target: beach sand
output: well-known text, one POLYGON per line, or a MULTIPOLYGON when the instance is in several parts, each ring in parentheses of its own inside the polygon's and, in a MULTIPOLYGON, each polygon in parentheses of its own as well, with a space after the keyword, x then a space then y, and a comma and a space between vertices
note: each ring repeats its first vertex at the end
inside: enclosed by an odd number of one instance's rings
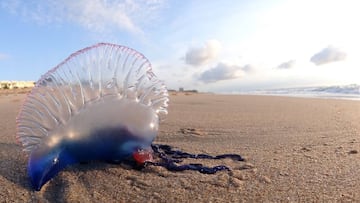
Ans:
POLYGON ((185 159, 186 163, 201 163, 208 166, 225 164, 233 170, 219 172, 214 175, 206 175, 195 171, 171 172, 159 167, 149 167, 140 171, 121 165, 102 163, 79 164, 69 167, 44 186, 40 192, 35 192, 31 189, 26 171, 27 159, 15 139, 16 129, 15 119, 27 94, 0 94, 0 202, 7 202, 329 202, 360 201, 360 101, 300 98, 263 96, 244 96, 201 94, 173 94, 170 99, 169 114, 165 121, 161 123, 156 143, 168 144, 189 153, 207 153, 213 155, 228 153, 236 153, 246 157, 246 162, 239 162, 228 159, 220 160, 197 160, 185 159))

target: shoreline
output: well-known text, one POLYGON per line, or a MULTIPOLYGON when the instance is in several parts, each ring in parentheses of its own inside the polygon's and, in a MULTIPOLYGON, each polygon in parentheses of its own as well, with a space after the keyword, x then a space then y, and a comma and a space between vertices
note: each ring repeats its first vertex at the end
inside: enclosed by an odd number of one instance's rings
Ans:
MULTIPOLYGON (((313 94, 314 95, 308 94, 275 94, 268 93, 270 94, 264 93, 265 94, 257 93, 223 93, 201 92, 190 92, 186 91, 182 92, 176 91, 170 91, 169 94, 170 96, 183 95, 198 95, 196 94, 205 95, 217 95, 238 96, 256 96, 285 97, 296 98, 317 99, 322 99, 339 100, 343 100, 360 101, 360 97, 359 95, 347 94, 313 94)), ((0 89, 0 97, 1 95, 24 94, 28 94, 31 92, 32 88, 21 88, 17 89, 0 89)))
POLYGON ((194 95, 198 94, 209 95, 217 95, 222 96, 220 95, 227 96, 255 96, 274 97, 282 97, 310 99, 317 99, 328 100, 326 99, 333 100, 343 100, 356 101, 360 101, 360 96, 350 95, 330 95, 332 94, 326 95, 317 95, 291 94, 267 94, 247 93, 221 93, 203 92, 193 93, 171 92, 170 95, 175 96, 178 94, 181 95, 194 95))
POLYGON ((320 99, 324 99, 343 100, 347 100, 356 101, 360 101, 360 96, 358 95, 345 95, 347 94, 341 95, 330 94, 326 95, 327 94, 319 95, 314 95, 296 94, 257 94, 245 93, 243 94, 233 94, 235 95, 254 96, 271 96, 288 97, 301 98, 320 99))

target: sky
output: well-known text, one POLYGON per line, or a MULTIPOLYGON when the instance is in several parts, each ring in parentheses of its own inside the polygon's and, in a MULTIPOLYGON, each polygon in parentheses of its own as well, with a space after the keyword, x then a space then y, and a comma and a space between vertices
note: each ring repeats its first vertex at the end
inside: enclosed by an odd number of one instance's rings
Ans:
POLYGON ((36 81, 49 70, 59 64, 73 52, 100 42, 114 43, 130 47, 145 55, 151 63, 154 73, 171 89, 183 88, 215 92, 233 92, 263 89, 326 85, 360 84, 360 45, 358 20, 360 16, 358 1, 338 0, 305 0, 299 1, 274 0, 270 1, 264 0, 222 0, 108 0, 39 0, 35 1, 21 0, 0 0, 0 80, 29 80, 36 81))

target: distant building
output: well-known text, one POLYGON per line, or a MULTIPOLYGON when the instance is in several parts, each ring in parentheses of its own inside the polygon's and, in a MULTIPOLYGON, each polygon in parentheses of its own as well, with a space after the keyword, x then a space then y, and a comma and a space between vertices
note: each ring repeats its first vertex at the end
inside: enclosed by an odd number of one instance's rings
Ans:
POLYGON ((33 81, 0 81, 0 89, 8 89, 25 88, 30 88, 35 86, 35 82, 33 81))
POLYGON ((179 92, 183 92, 184 90, 184 88, 180 87, 179 90, 179 92))

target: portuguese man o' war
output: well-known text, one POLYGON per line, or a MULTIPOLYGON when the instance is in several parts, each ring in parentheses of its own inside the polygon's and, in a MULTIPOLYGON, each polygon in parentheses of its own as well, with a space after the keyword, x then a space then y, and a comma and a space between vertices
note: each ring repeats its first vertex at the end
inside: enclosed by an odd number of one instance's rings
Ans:
POLYGON ((194 164, 178 166, 179 158, 232 158, 240 161, 243 159, 238 155, 223 155, 214 157, 207 155, 195 155, 173 150, 170 146, 152 144, 158 133, 159 122, 166 116, 169 98, 167 89, 164 83, 156 77, 152 70, 150 62, 141 54, 130 48, 114 44, 100 43, 76 52, 54 68, 46 73, 37 81, 35 86, 27 97, 17 118, 17 139, 23 146, 24 151, 28 153, 29 159, 27 169, 33 189, 38 190, 68 165, 96 160, 114 162, 120 162, 131 159, 139 165, 146 166, 147 164, 165 167, 170 170, 176 171, 187 170, 197 170, 203 173, 214 173, 220 170, 230 170, 225 166, 219 166, 211 168, 205 167, 200 164, 194 164), (154 162, 152 156, 158 156, 162 161, 154 162))

